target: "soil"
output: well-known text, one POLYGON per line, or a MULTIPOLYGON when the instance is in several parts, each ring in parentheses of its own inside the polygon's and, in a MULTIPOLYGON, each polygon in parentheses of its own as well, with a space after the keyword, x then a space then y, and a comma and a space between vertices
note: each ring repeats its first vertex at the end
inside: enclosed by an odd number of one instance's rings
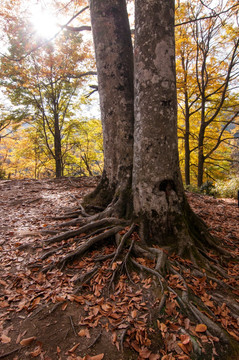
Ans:
MULTIPOLYGON (((148 277, 144 278, 133 272, 131 281, 122 273, 115 285, 109 288, 108 262, 98 269, 98 274, 89 281, 79 282, 79 276, 93 269, 95 265, 94 258, 99 255, 107 255, 113 251, 114 245, 107 243, 104 249, 95 247, 91 252, 63 268, 53 267, 46 273, 41 271, 42 267, 56 263, 68 251, 76 248, 76 240, 72 239, 54 245, 48 246, 45 240, 52 236, 61 229, 60 224, 66 221, 63 217, 67 211, 74 212, 84 196, 95 188, 98 181, 94 178, 81 177, 39 180, 26 179, 22 180, 0 180, 0 250, 1 256, 0 281, 0 359, 19 360, 31 359, 54 360, 90 359, 95 360, 148 359, 152 360, 187 359, 191 358, 186 348, 178 345, 182 338, 179 334, 180 322, 187 321, 187 327, 195 329, 196 324, 190 324, 190 320, 178 317, 171 305, 169 316, 175 316, 175 321, 162 322, 155 312, 155 308, 159 301, 156 294, 154 281, 148 277), (42 255, 53 249, 57 251, 43 260, 42 255), (78 292, 74 291, 79 286, 78 292)), ((230 199, 217 199, 199 194, 186 193, 191 205, 196 213, 201 216, 208 225, 212 234, 220 238, 224 245, 238 255, 239 233, 239 213, 236 200, 230 199)), ((228 315, 221 315, 221 323, 228 322, 224 327, 233 333, 233 337, 237 340, 235 328, 228 315)), ((213 358, 218 359, 217 352, 220 346, 215 338, 216 345, 213 349, 213 357, 207 357, 206 348, 202 351, 201 359, 213 358)), ((212 344, 211 340, 201 330, 194 333, 205 343, 212 344)), ((234 276, 239 267, 233 262, 228 265, 227 271, 234 276)), ((83 234, 78 237, 77 242, 81 241, 83 234)), ((185 346, 188 339, 184 338, 185 346)))

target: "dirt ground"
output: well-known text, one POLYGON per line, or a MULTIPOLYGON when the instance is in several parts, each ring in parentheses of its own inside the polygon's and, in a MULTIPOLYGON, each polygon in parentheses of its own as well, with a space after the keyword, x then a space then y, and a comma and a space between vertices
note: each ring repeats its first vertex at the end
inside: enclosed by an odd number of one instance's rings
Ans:
MULTIPOLYGON (((63 269, 53 265, 69 250, 73 251, 76 245, 75 240, 64 241, 59 245, 50 246, 44 241, 57 233, 65 219, 61 219, 67 211, 77 208, 83 196, 95 187, 97 180, 93 178, 66 178, 50 180, 0 180, 0 252, 1 256, 0 273, 0 359, 19 360, 31 359, 54 360, 80 360, 145 359, 156 360, 191 359, 186 347, 187 339, 179 335, 180 321, 188 322, 187 326, 205 343, 210 340, 202 332, 195 332, 195 324, 190 324, 190 319, 179 319, 163 323, 156 319, 154 310, 158 302, 157 296, 150 290, 154 285, 151 278, 143 278, 133 273, 132 284, 123 273, 116 286, 109 290, 108 283, 109 276, 106 266, 98 270, 98 276, 82 284, 82 275, 94 269, 94 256, 110 254, 113 245, 109 243, 103 250, 96 248, 82 259, 77 259, 63 269), (47 273, 39 271, 44 266, 52 265, 47 273), (55 247, 56 253, 48 254, 55 247), (171 330, 169 336, 166 330, 171 330)), ((239 233, 239 212, 236 200, 226 199, 215 199, 211 197, 188 193, 188 198, 193 208, 207 223, 212 233, 219 238, 238 255, 239 233)), ((228 320, 228 316, 220 314, 223 323, 233 333, 233 337, 237 340, 235 325, 228 320)), ((239 266, 232 262, 227 270, 234 276, 239 266)), ((201 359, 207 359, 207 355, 202 350, 201 359)), ((219 359, 215 348, 213 358, 219 359)), ((66 230, 72 230, 69 225, 66 230)), ((173 300, 169 304, 172 308, 173 300)), ((81 235, 77 241, 81 241, 81 235)))

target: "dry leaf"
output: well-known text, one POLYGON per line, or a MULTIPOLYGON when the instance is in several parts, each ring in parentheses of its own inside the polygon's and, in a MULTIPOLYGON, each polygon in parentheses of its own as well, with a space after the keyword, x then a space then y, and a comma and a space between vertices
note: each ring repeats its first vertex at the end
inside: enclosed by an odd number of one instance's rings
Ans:
POLYGON ((32 352, 30 352, 30 354, 32 357, 36 357, 40 355, 41 351, 41 347, 40 346, 36 347, 36 349, 32 352))
POLYGON ((189 355, 189 352, 185 345, 181 343, 176 344, 187 354, 189 355))
POLYGON ((190 336, 185 334, 186 335, 182 334, 180 337, 180 339, 183 345, 184 344, 185 345, 189 343, 190 341, 190 336))
POLYGON ((80 344, 81 343, 77 343, 77 344, 73 346, 70 350, 68 350, 69 353, 73 353, 77 348, 80 344))
POLYGON ((131 313, 131 316, 134 320, 137 316, 137 311, 135 310, 134 309, 131 313))
POLYGON ((156 354, 152 354, 149 356, 149 360, 160 360, 160 355, 156 354))
POLYGON ((66 301, 62 306, 61 309, 64 311, 67 307, 68 305, 66 301))
POLYGON ((101 307, 105 312, 107 312, 111 310, 112 308, 112 306, 111 305, 107 303, 108 304, 102 304, 101 307))
POLYGON ((148 359, 151 353, 152 352, 148 349, 144 347, 145 348, 140 349, 139 353, 140 357, 144 359, 148 359))
POLYGON ((114 270, 117 268, 117 262, 114 262, 112 265, 111 269, 114 270))
POLYGON ((1 342, 6 344, 10 342, 11 342, 11 338, 7 336, 4 334, 2 335, 1 336, 1 342))
POLYGON ((198 324, 195 329, 196 332, 201 332, 199 333, 204 332, 207 330, 207 326, 204 324, 198 324))
POLYGON ((20 341, 20 345, 24 346, 28 346, 30 343, 36 339, 36 337, 28 337, 30 338, 26 338, 20 341))
POLYGON ((117 335, 115 331, 114 331, 112 335, 112 341, 114 344, 117 340, 117 335))
POLYGON ((94 356, 90 357, 89 360, 102 360, 104 357, 104 353, 94 356))
POLYGON ((79 336, 81 337, 85 337, 90 338, 90 334, 88 329, 81 329, 78 333, 79 336))

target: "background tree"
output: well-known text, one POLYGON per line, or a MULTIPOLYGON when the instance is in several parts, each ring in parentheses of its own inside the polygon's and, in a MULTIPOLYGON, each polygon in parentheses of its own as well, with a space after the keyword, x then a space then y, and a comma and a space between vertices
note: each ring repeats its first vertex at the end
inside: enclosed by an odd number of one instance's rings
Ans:
MULTIPOLYGON (((232 137, 230 133, 231 125, 236 125, 235 120, 238 114, 238 106, 237 85, 235 81, 238 75, 238 32, 236 28, 236 22, 237 8, 235 7, 221 15, 225 8, 230 8, 230 4, 221 3, 213 8, 205 7, 205 3, 195 3, 182 2, 177 11, 178 17, 182 23, 187 22, 182 26, 178 26, 176 31, 177 39, 177 63, 179 114, 179 136, 183 138, 185 163, 185 183, 190 185, 190 167, 197 169, 196 173, 198 188, 202 185, 204 172, 211 178, 220 176, 220 168, 222 173, 229 169, 230 159, 230 147, 225 146, 232 137), (196 149, 198 153, 198 159, 194 156, 196 149)), ((207 2, 208 7, 212 2, 207 2)))
MULTIPOLYGON (((64 136, 64 129, 73 114, 72 106, 74 102, 79 95, 78 90, 82 84, 83 78, 73 78, 69 75, 76 75, 81 73, 88 60, 87 57, 87 45, 83 44, 80 35, 73 35, 65 32, 60 35, 54 43, 50 43, 16 63, 6 58, 3 58, 1 67, 2 73, 2 83, 9 98, 20 114, 25 116, 25 120, 38 122, 38 126, 41 127, 48 153, 55 161, 55 175, 58 177, 63 175, 64 168, 63 163, 64 149, 62 149, 62 141, 64 136), (74 65, 78 61, 78 68, 74 65)), ((29 30, 27 25, 19 34, 9 35, 10 46, 9 51, 11 59, 16 55, 16 51, 19 57, 21 51, 23 54, 25 50, 17 45, 29 30)))

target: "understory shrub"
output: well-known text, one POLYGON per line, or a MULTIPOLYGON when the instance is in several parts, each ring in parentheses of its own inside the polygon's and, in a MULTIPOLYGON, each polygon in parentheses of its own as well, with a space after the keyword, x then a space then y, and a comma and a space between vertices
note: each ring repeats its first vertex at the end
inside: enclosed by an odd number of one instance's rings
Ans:
POLYGON ((237 198, 237 196, 239 188, 239 177, 234 176, 227 180, 221 180, 216 182, 215 185, 215 189, 218 197, 231 198, 237 198))

